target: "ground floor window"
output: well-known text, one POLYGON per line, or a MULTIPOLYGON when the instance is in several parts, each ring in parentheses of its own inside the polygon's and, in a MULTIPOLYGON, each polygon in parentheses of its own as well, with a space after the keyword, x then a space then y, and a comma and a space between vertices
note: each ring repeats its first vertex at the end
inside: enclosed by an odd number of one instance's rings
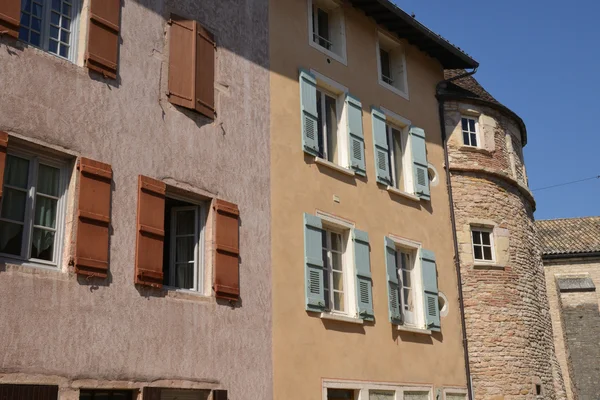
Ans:
POLYGON ((50 400, 57 400, 58 396, 58 386, 50 385, 36 385, 14 384, 0 384, 0 399, 4 400, 21 399, 50 400))
POLYGON ((122 390, 100 389, 80 389, 80 400, 133 400, 135 399, 134 395, 136 391, 132 390, 122 390))
POLYGON ((324 381, 323 396, 323 400, 434 400, 432 386, 407 386, 400 384, 381 383, 358 381, 344 381, 332 380, 330 381, 324 381))
POLYGON ((328 389, 327 392, 327 400, 355 400, 355 395, 354 390, 344 389, 328 389))

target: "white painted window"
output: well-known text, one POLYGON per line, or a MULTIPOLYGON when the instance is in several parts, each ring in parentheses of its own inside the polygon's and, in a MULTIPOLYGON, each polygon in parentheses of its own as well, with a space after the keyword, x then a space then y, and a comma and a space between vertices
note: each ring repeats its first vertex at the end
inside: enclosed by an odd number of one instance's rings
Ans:
POLYGON ((466 400, 467 398, 467 394, 465 390, 446 390, 444 393, 444 400, 466 400))
POLYGON ((345 22, 341 4, 334 0, 308 0, 309 20, 309 43, 312 46, 345 65, 346 60, 345 22))
POLYGON ((6 159, 3 187, 3 194, 0 206, 0 255, 49 266, 58 266, 62 248, 62 243, 68 174, 66 162, 59 160, 23 151, 16 152, 9 149, 6 159))
POLYGON ((396 268, 399 280, 398 290, 399 290, 400 307, 403 317, 403 325, 419 328, 424 328, 424 320, 423 315, 424 311, 422 291, 421 263, 418 256, 420 247, 418 243, 403 239, 394 239, 396 243, 396 268))
POLYGON ((494 262, 495 258, 494 255, 494 251, 493 230, 489 228, 479 227, 472 227, 471 230, 473 253, 474 261, 490 262, 494 262))
POLYGON ((21 17, 20 24, 19 39, 29 44, 71 61, 76 61, 76 44, 79 13, 79 0, 21 0, 21 17))
POLYGON ((408 87, 406 69, 406 60, 404 48, 400 42, 382 32, 378 32, 377 53, 379 83, 383 86, 408 100, 408 87))
POLYGON ((432 395, 432 386, 410 386, 399 384, 375 382, 334 380, 324 380, 323 385, 323 400, 433 400, 432 395))
POLYGON ((165 204, 165 235, 164 252, 165 256, 164 273, 165 285, 170 287, 189 290, 203 293, 204 274, 203 245, 203 235, 205 223, 205 205, 201 203, 193 203, 183 199, 167 197, 165 204))
POLYGON ((478 147, 479 140, 478 135, 479 124, 477 119, 472 117, 467 117, 463 116, 461 119, 461 123, 463 138, 463 143, 467 146, 478 147))
POLYGON ((410 121, 383 107, 381 107, 382 112, 386 115, 386 120, 387 142, 389 150, 389 163, 391 175, 392 186, 401 191, 408 193, 414 193, 413 176, 413 167, 409 133, 410 121))

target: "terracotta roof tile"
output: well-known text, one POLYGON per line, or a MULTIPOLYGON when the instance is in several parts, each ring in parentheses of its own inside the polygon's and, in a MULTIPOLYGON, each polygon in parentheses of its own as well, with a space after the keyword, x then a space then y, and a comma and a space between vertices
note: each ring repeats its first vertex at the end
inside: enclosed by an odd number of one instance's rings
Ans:
POLYGON ((585 217, 579 218, 544 220, 535 221, 541 243, 543 254, 572 254, 581 253, 600 252, 600 217, 585 217))

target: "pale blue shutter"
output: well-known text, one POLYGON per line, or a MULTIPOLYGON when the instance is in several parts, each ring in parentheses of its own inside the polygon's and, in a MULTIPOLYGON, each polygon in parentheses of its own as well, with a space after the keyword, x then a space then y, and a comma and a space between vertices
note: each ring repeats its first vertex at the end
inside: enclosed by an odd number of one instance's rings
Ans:
POLYGON ((396 244, 389 238, 385 236, 385 246, 386 266, 388 285, 388 304, 390 321, 394 324, 402 324, 402 315, 400 307, 399 290, 399 283, 396 262, 396 244))
POLYGON ((368 320, 374 320, 374 314, 372 300, 372 281, 370 267, 369 238, 367 232, 354 229, 353 234, 356 281, 356 292, 359 317, 368 320))
POLYGON ((356 174, 364 176, 366 175, 364 138, 362 120, 362 106, 360 101, 356 98, 348 94, 347 93, 346 97, 347 111, 348 109, 347 119, 349 138, 350 165, 356 174))
POLYGON ((316 156, 319 154, 318 123, 317 101, 316 78, 309 72, 304 70, 300 70, 299 78, 300 88, 300 95, 302 127, 302 138, 303 150, 309 154, 316 156))
POLYGON ((387 138, 386 118, 384 114, 376 108, 372 108, 372 123, 374 147, 374 157, 376 173, 376 178, 377 182, 386 185, 391 185, 391 178, 389 162, 389 148, 387 138))
POLYGON ((420 256, 422 272, 422 280, 425 316, 426 328, 433 331, 440 331, 440 322, 439 305, 437 279, 435 256, 432 251, 421 249, 420 252, 420 256))
POLYGON ((423 199, 430 200, 430 192, 428 172, 428 167, 425 134, 423 129, 413 126, 411 126, 409 130, 411 141, 414 188, 416 195, 423 199))
POLYGON ((305 272, 306 286, 305 290, 306 302, 306 310, 318 312, 325 310, 324 279, 324 265, 322 255, 322 238, 323 232, 321 219, 315 216, 304 213, 304 228, 305 272))

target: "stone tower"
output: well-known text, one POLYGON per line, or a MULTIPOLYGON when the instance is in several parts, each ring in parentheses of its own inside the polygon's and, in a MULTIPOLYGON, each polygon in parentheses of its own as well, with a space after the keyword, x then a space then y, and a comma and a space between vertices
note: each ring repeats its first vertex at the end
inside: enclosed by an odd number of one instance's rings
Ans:
POLYGON ((556 361, 541 257, 534 224, 535 201, 528 187, 522 149, 527 140, 526 128, 521 118, 497 101, 471 76, 465 76, 465 71, 453 70, 446 72, 446 82, 438 86, 438 97, 443 109, 450 181, 454 212, 463 296, 470 371, 475 399, 564 399, 564 383, 556 361))

